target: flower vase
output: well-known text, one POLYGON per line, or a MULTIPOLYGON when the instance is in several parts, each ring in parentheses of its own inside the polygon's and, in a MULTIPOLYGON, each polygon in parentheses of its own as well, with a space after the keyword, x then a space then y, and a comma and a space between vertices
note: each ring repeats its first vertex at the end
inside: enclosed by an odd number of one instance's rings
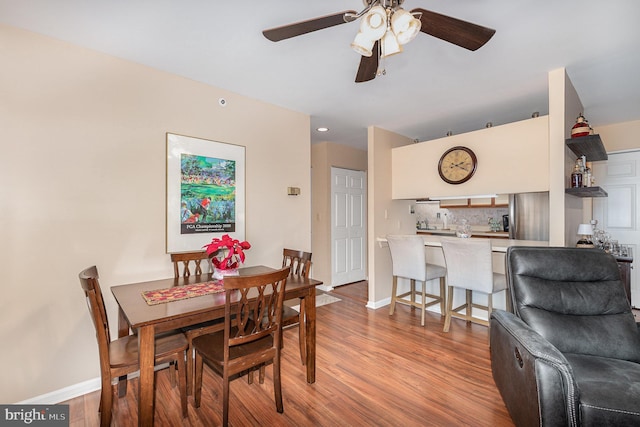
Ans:
POLYGON ((227 269, 222 269, 214 268, 214 270, 213 277, 218 280, 223 280, 225 276, 235 276, 239 275, 239 272, 237 268, 227 269))

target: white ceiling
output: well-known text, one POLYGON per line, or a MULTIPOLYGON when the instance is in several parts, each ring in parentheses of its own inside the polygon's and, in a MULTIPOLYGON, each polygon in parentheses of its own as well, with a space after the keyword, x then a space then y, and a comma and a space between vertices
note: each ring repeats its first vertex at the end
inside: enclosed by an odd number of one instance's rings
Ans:
POLYGON ((349 46, 358 29, 358 23, 346 24, 275 43, 266 40, 261 30, 351 9, 361 10, 362 0, 323 0, 314 2, 298 0, 186 0, 0 0, 0 22, 60 39, 311 115, 311 143, 326 140, 366 149, 367 126, 375 125, 420 141, 438 138, 450 131, 457 134, 483 128, 488 121, 498 125, 529 118, 533 112, 548 114, 547 72, 564 66, 584 105, 584 114, 597 132, 597 126, 640 119, 640 0, 549 0, 527 1, 501 0, 405 0, 404 9, 423 8, 496 29, 496 35, 475 53, 423 34, 404 47, 404 52, 386 60, 386 75, 365 83, 353 83, 360 58, 349 46), (323 135, 313 130, 321 125, 332 129, 323 135))

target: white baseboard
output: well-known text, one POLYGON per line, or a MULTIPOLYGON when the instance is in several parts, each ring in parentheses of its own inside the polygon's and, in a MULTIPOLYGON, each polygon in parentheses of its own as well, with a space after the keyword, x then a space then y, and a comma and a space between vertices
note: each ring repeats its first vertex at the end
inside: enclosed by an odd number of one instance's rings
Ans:
POLYGON ((92 379, 57 390, 16 403, 20 404, 57 404, 89 393, 101 389, 101 383, 100 376, 96 378, 92 379))
POLYGON ((377 309, 384 306, 388 306, 389 305, 391 301, 391 297, 389 297, 379 301, 368 301, 366 307, 372 309, 377 309))
MULTIPOLYGON (((16 403, 18 404, 55 404, 69 400, 101 389, 101 377, 92 379, 57 390, 16 403)), ((164 369, 168 367, 170 363, 166 362, 155 366, 154 371, 164 369)), ((128 379, 139 377, 139 372, 135 372, 128 375, 128 379)), ((117 379, 113 379, 112 384, 116 384, 117 379)))

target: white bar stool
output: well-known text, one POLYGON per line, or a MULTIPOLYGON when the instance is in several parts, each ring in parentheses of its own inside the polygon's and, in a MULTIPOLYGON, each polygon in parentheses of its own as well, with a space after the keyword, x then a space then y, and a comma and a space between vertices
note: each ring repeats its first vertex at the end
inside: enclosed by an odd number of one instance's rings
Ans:
MULTIPOLYGON (((472 316, 472 308, 486 310, 489 317, 493 308, 492 295, 503 290, 507 290, 506 277, 501 273, 493 273, 491 239, 473 238, 458 238, 442 237, 441 242, 447 269, 448 301, 443 331, 448 333, 452 317, 479 324, 489 326, 489 322, 472 316), (465 303, 457 308, 453 308, 454 288, 466 290, 465 303), (473 302, 473 291, 477 291, 488 295, 488 302, 486 306, 473 302), (465 313, 460 313, 463 309, 465 313)), ((507 294, 507 304, 509 304, 509 295, 507 294)))
POLYGON ((387 239, 391 253, 393 278, 390 315, 394 315, 395 304, 399 303, 419 308, 421 309, 421 325, 424 326, 426 308, 439 303, 441 308, 441 314, 445 314, 445 277, 448 271, 444 267, 426 262, 424 238, 417 235, 388 235, 387 239), (440 295, 426 293, 426 281, 440 278, 440 295), (409 291, 397 296, 397 281, 398 277, 410 279, 411 286, 409 291), (416 281, 420 281, 422 285, 421 301, 416 303, 416 281), (427 297, 432 300, 427 302, 427 297), (410 295, 410 299, 405 298, 410 295))

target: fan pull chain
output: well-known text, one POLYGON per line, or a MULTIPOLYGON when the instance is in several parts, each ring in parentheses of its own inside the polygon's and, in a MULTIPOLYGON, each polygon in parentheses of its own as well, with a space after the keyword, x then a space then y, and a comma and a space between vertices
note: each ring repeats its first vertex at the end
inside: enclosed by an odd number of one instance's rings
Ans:
POLYGON ((386 70, 384 65, 385 59, 385 58, 382 51, 383 49, 383 43, 378 43, 378 49, 377 54, 379 59, 379 63, 378 68, 376 72, 376 76, 382 76, 386 75, 386 70))

